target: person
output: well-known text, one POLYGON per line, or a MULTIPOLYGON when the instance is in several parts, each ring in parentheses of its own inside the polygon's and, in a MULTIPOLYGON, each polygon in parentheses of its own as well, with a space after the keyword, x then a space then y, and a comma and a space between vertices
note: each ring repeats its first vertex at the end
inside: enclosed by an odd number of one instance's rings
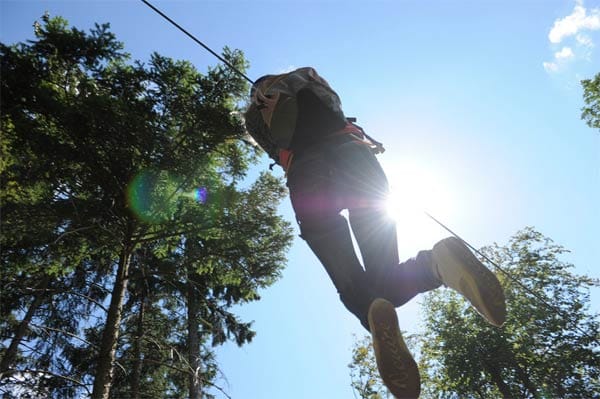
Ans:
POLYGON ((418 294, 445 285, 458 291, 493 325, 502 326, 506 313, 503 291, 495 275, 482 265, 459 239, 451 237, 436 243, 432 250, 422 250, 414 257, 400 264, 395 223, 386 214, 385 205, 388 194, 387 178, 375 155, 383 150, 383 146, 369 136, 342 112, 340 97, 312 67, 304 67, 288 73, 263 76, 254 83, 250 93, 251 101, 245 115, 246 130, 275 162, 285 170, 291 201, 302 237, 323 265, 337 290, 343 304, 373 336, 376 356, 381 375, 388 387, 395 384, 401 386, 391 392, 399 396, 418 396, 419 376, 414 362, 400 335, 394 308, 401 306, 418 294), (361 263, 354 248, 350 228, 354 234, 362 259, 361 263), (347 209, 348 219, 340 213, 347 209), (400 377, 394 371, 402 370, 400 377))

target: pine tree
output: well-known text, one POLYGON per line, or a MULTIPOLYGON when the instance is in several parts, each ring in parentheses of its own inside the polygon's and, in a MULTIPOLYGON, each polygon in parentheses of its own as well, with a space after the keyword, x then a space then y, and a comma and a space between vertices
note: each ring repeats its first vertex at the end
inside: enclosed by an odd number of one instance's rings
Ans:
MULTIPOLYGON (((9 391, 49 396, 74 397, 86 391, 92 398, 205 395, 215 376, 218 365, 210 346, 232 339, 241 345, 250 341, 255 332, 229 310, 233 305, 259 299, 258 290, 275 282, 285 262, 284 254, 291 241, 290 227, 275 211, 285 191, 281 182, 266 173, 248 187, 244 174, 259 155, 244 142, 244 129, 236 111, 238 102, 247 92, 247 83, 228 69, 218 65, 202 75, 191 64, 153 54, 148 64, 131 61, 107 25, 98 25, 88 33, 69 27, 64 19, 45 16, 35 26, 36 41, 0 47, 3 76, 1 112, 2 234, 0 265, 0 335, 0 378, 9 391)), ((247 65, 241 52, 225 49, 223 56, 242 71, 247 65)))

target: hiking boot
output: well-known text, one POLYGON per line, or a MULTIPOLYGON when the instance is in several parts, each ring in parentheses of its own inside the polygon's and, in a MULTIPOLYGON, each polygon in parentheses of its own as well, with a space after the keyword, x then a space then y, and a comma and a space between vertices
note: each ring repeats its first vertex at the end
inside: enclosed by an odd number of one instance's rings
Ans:
POLYGON ((504 293, 496 276, 480 262, 466 246, 458 239, 454 237, 449 237, 435 244, 432 251, 433 259, 433 269, 443 284, 457 291, 465 297, 490 324, 500 327, 506 320, 506 309, 504 293))
POLYGON ((392 394, 398 399, 409 398, 418 398, 420 391, 420 377, 417 365, 410 353, 401 335, 395 309, 392 303, 384 299, 378 298, 373 301, 369 309, 368 317, 373 343, 376 361, 381 378, 392 394))

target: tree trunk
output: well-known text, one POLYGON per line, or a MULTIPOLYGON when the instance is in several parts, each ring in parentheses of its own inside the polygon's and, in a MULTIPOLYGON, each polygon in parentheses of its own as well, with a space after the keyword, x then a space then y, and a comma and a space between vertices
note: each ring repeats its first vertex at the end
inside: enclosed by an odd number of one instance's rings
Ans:
POLYGON ((39 292, 37 293, 24 318, 19 324, 14 336, 0 363, 0 379, 6 375, 8 375, 8 371, 13 365, 16 359, 18 351, 18 348, 29 327, 29 325, 35 313, 44 301, 46 298, 46 290, 50 282, 50 277, 46 275, 38 288, 39 292))
POLYGON ((200 374, 199 337, 198 324, 199 304, 198 295, 192 282, 193 273, 188 270, 187 294, 188 332, 187 348, 188 350, 188 361, 190 366, 189 379, 189 399, 201 399, 201 387, 200 374))
POLYGON ((506 384, 501 375, 501 373, 498 367, 487 364, 486 366, 487 370, 490 375, 492 380, 502 395, 503 399, 509 399, 513 398, 510 387, 506 384))
POLYGON ((142 287, 141 294, 136 332, 133 345, 134 345, 133 349, 134 363, 131 378, 131 399, 141 399, 140 386, 140 381, 143 367, 142 350, 141 352, 142 341, 144 334, 144 323, 146 299, 146 293, 142 287))
POLYGON ((108 399, 113 376, 115 355, 121 319, 123 299, 127 288, 128 274, 132 251, 132 247, 128 243, 124 245, 123 251, 120 257, 109 309, 107 316, 106 323, 102 336, 99 354, 97 360, 97 368, 93 386, 92 399, 108 399))
POLYGON ((536 388, 533 385, 531 381, 527 372, 515 361, 516 371, 517 369, 517 374, 523 385, 525 389, 525 393, 529 392, 529 394, 533 397, 535 397, 537 392, 536 388))

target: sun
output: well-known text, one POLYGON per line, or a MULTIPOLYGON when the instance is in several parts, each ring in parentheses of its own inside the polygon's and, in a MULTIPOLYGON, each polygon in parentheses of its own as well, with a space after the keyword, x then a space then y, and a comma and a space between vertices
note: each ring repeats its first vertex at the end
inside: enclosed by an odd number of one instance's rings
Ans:
POLYGON ((455 211, 454 194, 449 179, 445 177, 443 171, 433 169, 431 166, 423 165, 415 161, 405 161, 386 166, 386 171, 390 187, 390 192, 386 204, 386 210, 389 217, 396 221, 398 231, 399 241, 421 241, 428 240, 441 234, 439 227, 433 223, 431 219, 427 217, 426 212, 434 216, 438 216, 450 219, 455 211))

